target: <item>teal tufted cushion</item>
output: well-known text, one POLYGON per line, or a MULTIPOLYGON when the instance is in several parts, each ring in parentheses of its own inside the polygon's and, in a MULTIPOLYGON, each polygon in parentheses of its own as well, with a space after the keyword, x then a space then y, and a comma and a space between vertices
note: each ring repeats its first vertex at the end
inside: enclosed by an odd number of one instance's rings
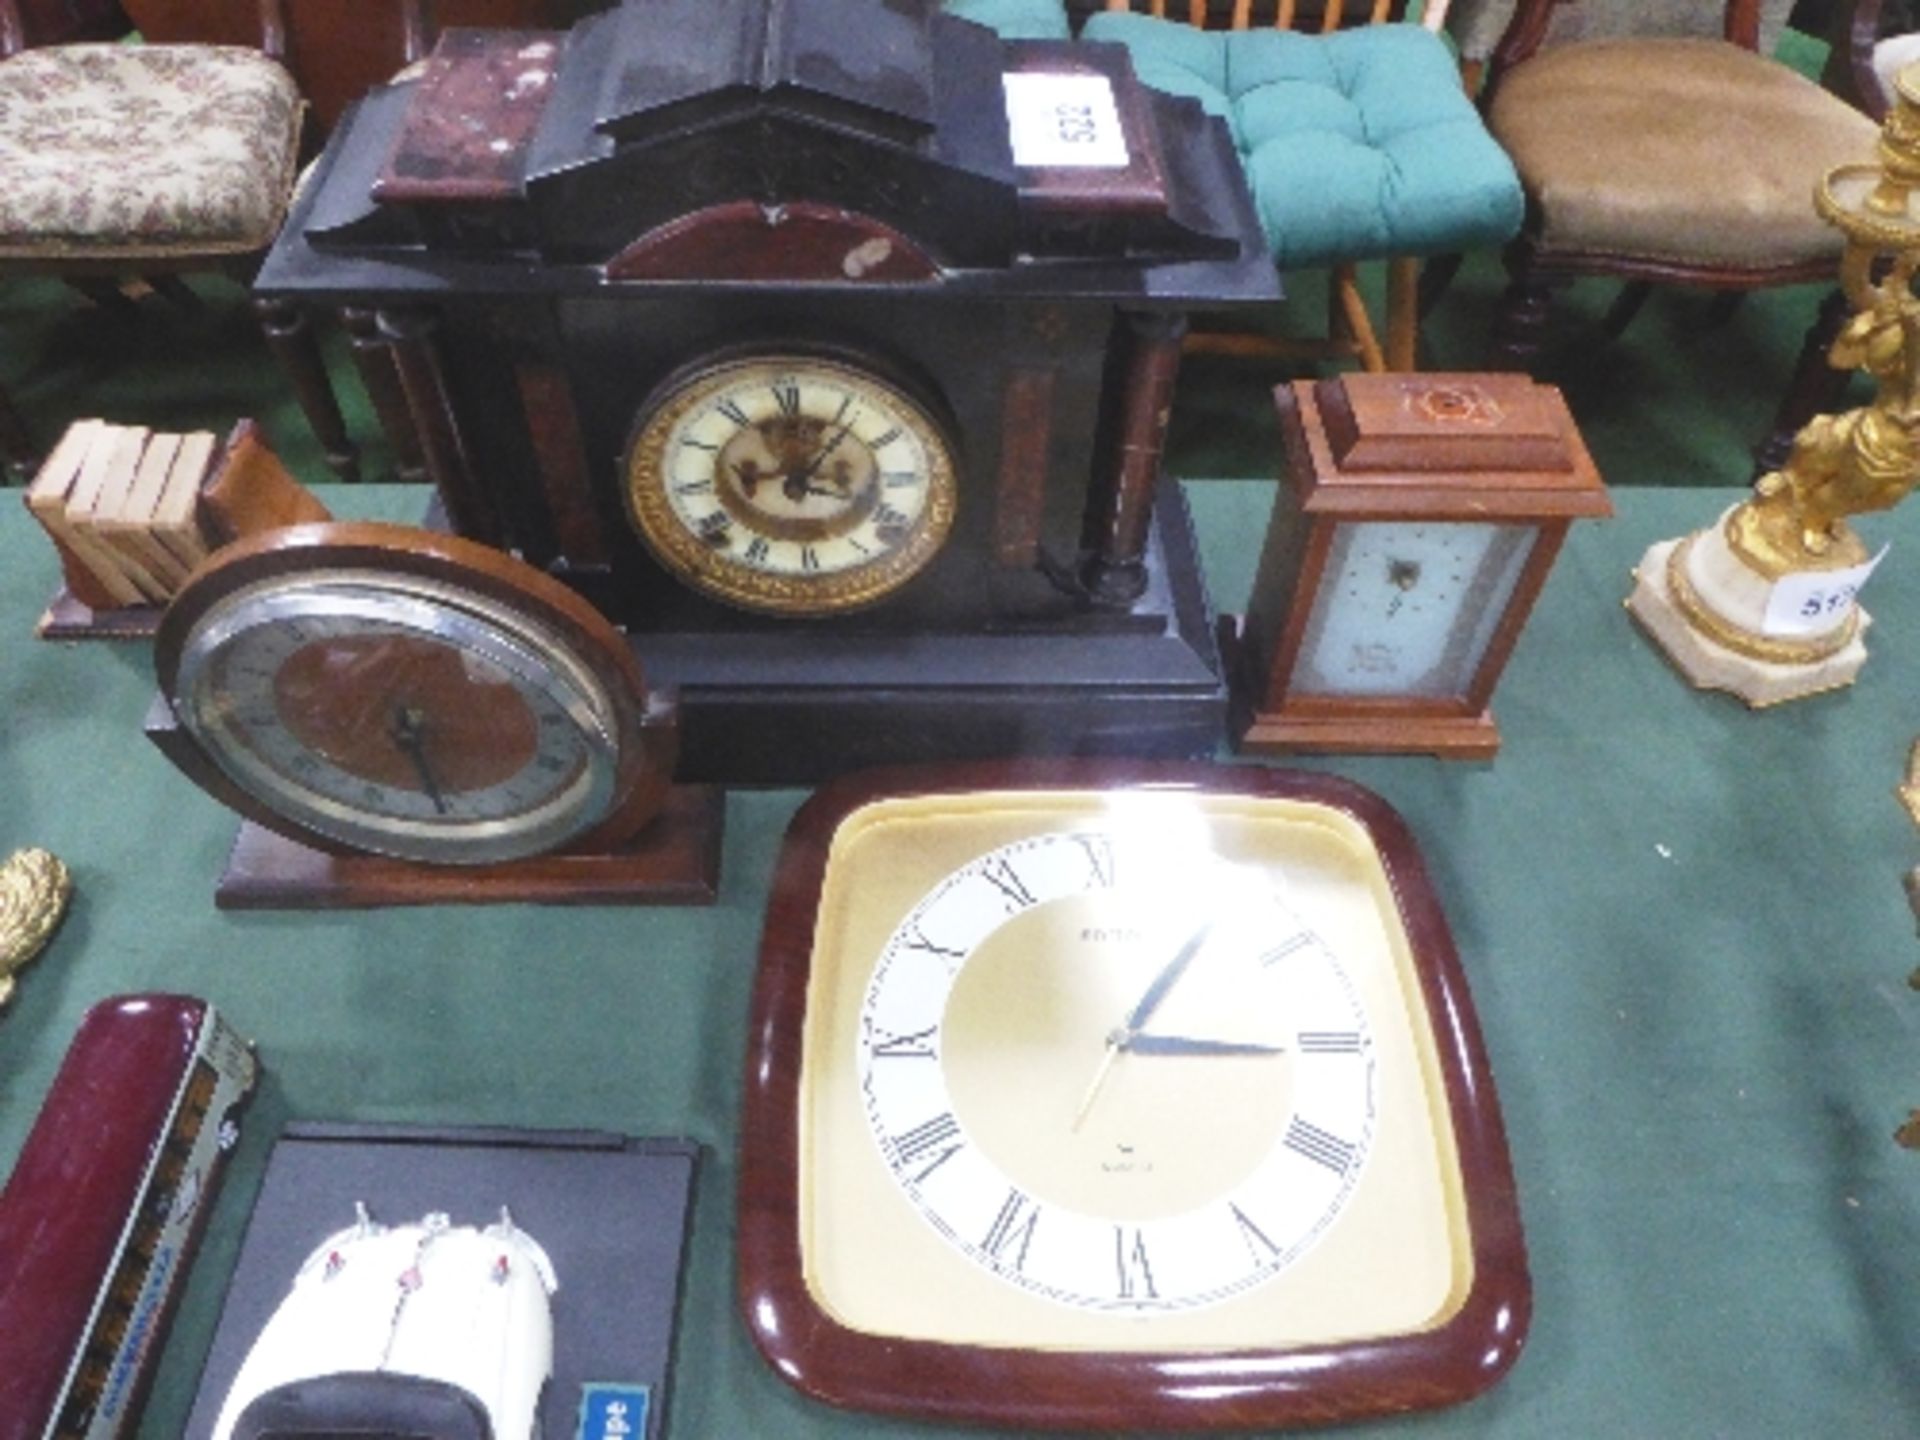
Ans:
POLYGON ((1228 121, 1277 264, 1294 269, 1345 260, 1437 254, 1500 244, 1517 232, 1525 209, 1520 184, 1509 160, 1487 131, 1463 90, 1457 64, 1444 42, 1415 24, 1370 25, 1325 36, 1272 30, 1204 31, 1181 23, 1116 12, 1101 12, 1088 19, 1081 38, 1125 44, 1144 83, 1166 93, 1189 96, 1228 121))
POLYGON ((946 0, 941 9, 947 14, 985 26, 1006 40, 1069 40, 1071 35, 1067 12, 1062 0, 946 0))

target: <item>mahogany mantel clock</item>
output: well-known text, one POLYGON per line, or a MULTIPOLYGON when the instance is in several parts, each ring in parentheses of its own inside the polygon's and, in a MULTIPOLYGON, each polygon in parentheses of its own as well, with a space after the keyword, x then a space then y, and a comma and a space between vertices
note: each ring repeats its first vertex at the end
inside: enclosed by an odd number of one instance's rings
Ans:
POLYGON ((1489 758, 1500 744, 1488 700, 1574 517, 1610 514, 1608 495, 1557 390, 1514 374, 1353 376, 1281 387, 1275 394, 1288 458, 1239 641, 1237 741, 1243 751, 1410 751, 1456 758, 1489 758))
POLYGON ((448 31, 420 79, 375 91, 343 122, 258 281, 266 294, 345 310, 360 340, 390 347, 425 464, 456 531, 516 552, 578 589, 626 631, 651 675, 681 695, 685 778, 792 782, 873 761, 1079 749, 1205 753, 1222 732, 1226 697, 1184 509, 1158 464, 1186 312, 1271 303, 1278 287, 1225 129, 1191 103, 1146 91, 1117 47, 1004 41, 921 0, 633 0, 563 32, 448 31))

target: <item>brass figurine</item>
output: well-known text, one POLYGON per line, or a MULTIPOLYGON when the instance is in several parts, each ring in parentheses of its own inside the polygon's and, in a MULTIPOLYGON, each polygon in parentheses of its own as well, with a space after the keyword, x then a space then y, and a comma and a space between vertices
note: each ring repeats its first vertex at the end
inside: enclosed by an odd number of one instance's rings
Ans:
POLYGON ((63 915, 72 889, 70 873, 64 863, 45 849, 26 848, 13 852, 0 866, 0 1006, 6 1005, 15 987, 14 975, 44 947, 63 915))
POLYGON ((1871 556, 1846 518, 1893 507, 1920 482, 1920 300, 1912 284, 1920 265, 1920 216, 1913 199, 1920 186, 1920 65, 1897 78, 1897 102, 1881 133, 1875 161, 1831 170, 1814 193, 1815 208, 1847 238, 1838 279, 1855 312, 1828 351, 1835 368, 1864 370, 1876 383, 1870 403, 1842 414, 1817 416, 1799 432, 1786 464, 1758 480, 1753 496, 1702 531, 1652 547, 1639 565, 1629 608, 1694 684, 1731 691, 1757 707, 1850 684, 1865 659, 1865 614, 1852 598, 1871 556), (1808 628, 1789 628, 1768 613, 1770 597, 1783 579, 1832 576, 1808 628))

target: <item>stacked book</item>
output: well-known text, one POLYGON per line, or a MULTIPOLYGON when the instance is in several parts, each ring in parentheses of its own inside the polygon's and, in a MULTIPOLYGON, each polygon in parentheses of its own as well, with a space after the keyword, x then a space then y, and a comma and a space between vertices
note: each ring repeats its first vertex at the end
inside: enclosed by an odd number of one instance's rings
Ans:
MULTIPOLYGON (((171 601, 195 567, 226 543, 266 530, 330 518, 327 508, 284 469, 251 420, 241 421, 222 444, 211 432, 175 434, 87 418, 71 425, 26 491, 25 502, 59 550, 68 599, 93 612, 140 612, 113 620, 121 628, 171 601)), ((60 616, 52 615, 55 631, 70 629, 60 616)), ((72 623, 87 634, 85 619, 72 623)))
POLYGON ((76 599, 95 609, 165 604, 211 548, 199 522, 199 496, 218 447, 213 433, 171 434, 89 418, 71 425, 26 491, 26 505, 59 548, 68 587, 76 599))

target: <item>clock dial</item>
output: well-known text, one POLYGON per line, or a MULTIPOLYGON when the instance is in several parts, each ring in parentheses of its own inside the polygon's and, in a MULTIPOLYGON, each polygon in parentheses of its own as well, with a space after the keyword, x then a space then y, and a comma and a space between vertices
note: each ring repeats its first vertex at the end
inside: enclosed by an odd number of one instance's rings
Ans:
POLYGON ((226 784, 212 788, 250 815, 297 837, 409 860, 487 865, 548 852, 603 825, 638 826, 665 785, 639 673, 622 639, 582 601, 540 573, 473 543, 387 525, 301 526, 233 549, 188 584, 163 622, 156 655, 163 693, 180 724, 226 784))
POLYGON ((883 1160, 912 1206, 963 1255, 1006 1282, 1082 1310, 1147 1314, 1217 1301, 1275 1277, 1337 1218, 1364 1166, 1374 1124, 1371 1026, 1339 957, 1262 875, 1225 865, 1191 867, 1178 886, 1163 848, 1094 821, 1001 845, 941 879, 886 942, 866 991, 856 1061, 869 1124, 883 1160))
POLYGON ((1354 825, 1322 807, 1151 789, 1110 794, 1008 792, 889 800, 858 810, 840 825, 822 893, 802 1092, 801 1231, 810 1286, 829 1314, 876 1333, 979 1344, 1021 1342, 1054 1351, 1290 1344, 1428 1328, 1457 1307, 1472 1270, 1457 1233, 1459 1196, 1447 1117, 1427 1085, 1424 1012, 1376 852, 1354 825))
POLYGON ((1530 525, 1416 520, 1384 520, 1343 523, 1336 528, 1294 671, 1294 687, 1298 692, 1329 695, 1449 698, 1464 694, 1476 672, 1524 568, 1539 529, 1530 525))
POLYGON ((729 360, 676 383, 644 412, 627 457, 627 494, 635 524, 658 558, 683 580, 732 605, 779 614, 822 614, 874 603, 906 582, 937 554, 952 524, 956 488, 952 450, 927 410, 896 386, 850 364, 796 355, 729 360))

